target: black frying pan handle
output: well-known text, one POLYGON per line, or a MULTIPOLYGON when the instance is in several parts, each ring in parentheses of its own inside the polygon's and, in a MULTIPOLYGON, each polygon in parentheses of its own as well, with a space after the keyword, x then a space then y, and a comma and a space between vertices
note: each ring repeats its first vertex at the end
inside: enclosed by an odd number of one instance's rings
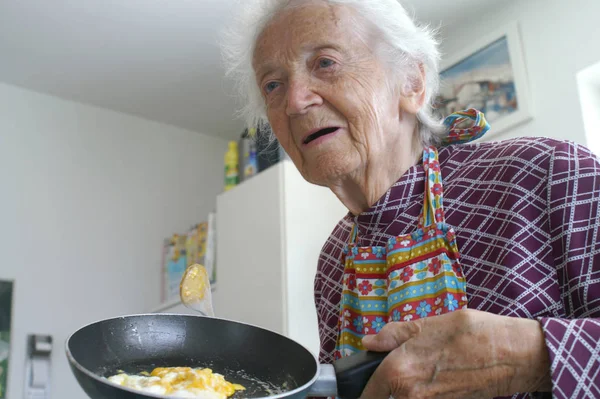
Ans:
POLYGON ((358 353, 342 358, 334 362, 334 366, 336 375, 338 394, 337 396, 343 399, 358 399, 361 395, 370 378, 379 365, 390 352, 381 352, 363 351, 358 353))

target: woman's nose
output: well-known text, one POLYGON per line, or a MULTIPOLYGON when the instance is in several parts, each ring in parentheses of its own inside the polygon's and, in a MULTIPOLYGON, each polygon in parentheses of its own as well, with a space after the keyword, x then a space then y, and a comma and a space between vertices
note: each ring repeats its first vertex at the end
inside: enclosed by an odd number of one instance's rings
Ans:
POLYGON ((323 102, 322 98, 303 80, 295 80, 289 82, 287 97, 287 103, 286 112, 288 116, 300 115, 305 113, 313 106, 321 105, 323 102))

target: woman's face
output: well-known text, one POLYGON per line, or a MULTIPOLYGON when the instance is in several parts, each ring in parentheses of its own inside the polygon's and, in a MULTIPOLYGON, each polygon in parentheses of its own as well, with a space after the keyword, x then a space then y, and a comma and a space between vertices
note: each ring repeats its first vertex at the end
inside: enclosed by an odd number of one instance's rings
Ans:
POLYGON ((405 117, 400 113, 401 97, 398 85, 391 84, 383 62, 377 57, 374 44, 352 9, 342 6, 330 6, 320 2, 313 2, 281 12, 269 23, 258 39, 253 62, 257 82, 267 105, 267 116, 275 135, 304 177, 312 183, 328 186, 372 166, 375 159, 392 159, 399 142, 406 139, 406 124, 412 137, 416 118, 405 117))

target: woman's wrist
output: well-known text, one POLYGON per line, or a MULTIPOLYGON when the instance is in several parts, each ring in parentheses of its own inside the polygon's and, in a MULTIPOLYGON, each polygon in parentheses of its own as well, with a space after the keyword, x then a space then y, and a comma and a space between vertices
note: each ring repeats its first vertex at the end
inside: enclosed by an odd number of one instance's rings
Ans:
POLYGON ((511 386, 511 391, 516 392, 550 392, 552 388, 549 353, 545 341, 545 337, 541 324, 536 320, 520 318, 514 318, 508 326, 512 338, 508 341, 511 346, 509 350, 515 370, 515 374, 511 386))

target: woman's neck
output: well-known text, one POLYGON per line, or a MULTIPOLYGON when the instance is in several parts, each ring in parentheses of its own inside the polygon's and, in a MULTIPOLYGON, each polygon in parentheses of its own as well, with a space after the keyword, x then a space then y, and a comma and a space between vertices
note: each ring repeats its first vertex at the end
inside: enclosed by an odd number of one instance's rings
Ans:
POLYGON ((416 132, 411 139, 405 141, 404 144, 379 154, 373 154, 362 168, 336 182, 329 187, 339 199, 349 210, 354 215, 359 215, 373 206, 390 188, 396 182, 413 166, 421 160, 423 147, 416 132))

